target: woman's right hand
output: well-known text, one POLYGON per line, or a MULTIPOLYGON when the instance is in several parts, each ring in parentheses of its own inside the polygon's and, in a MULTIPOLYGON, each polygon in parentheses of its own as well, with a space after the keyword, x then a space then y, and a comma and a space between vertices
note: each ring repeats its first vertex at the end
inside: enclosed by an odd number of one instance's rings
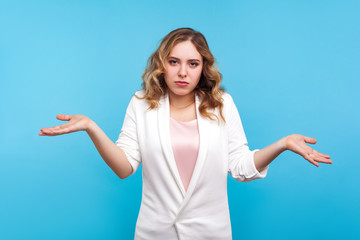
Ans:
POLYGON ((52 127, 46 128, 41 128, 39 135, 40 136, 53 136, 65 134, 74 132, 79 131, 84 131, 88 130, 91 120, 91 119, 83 115, 68 115, 60 114, 55 117, 58 119, 64 121, 68 121, 67 123, 60 125, 52 127))

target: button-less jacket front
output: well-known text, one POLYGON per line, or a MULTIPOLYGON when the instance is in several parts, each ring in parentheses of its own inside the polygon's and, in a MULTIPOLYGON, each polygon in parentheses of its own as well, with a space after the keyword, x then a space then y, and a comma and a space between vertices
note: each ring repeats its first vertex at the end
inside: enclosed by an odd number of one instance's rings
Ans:
MULTIPOLYGON (((268 165, 261 173, 256 170, 253 159, 254 152, 259 150, 250 151, 247 142, 239 114, 231 96, 224 92, 223 97, 224 102, 223 114, 227 123, 212 120, 201 116, 198 109, 201 99, 196 95, 196 108, 200 139, 199 153, 193 174, 187 192, 183 186, 177 168, 171 146, 169 125, 170 117, 168 94, 161 97, 158 108, 149 110, 149 104, 143 99, 139 99, 133 96, 127 109, 122 129, 119 138, 116 143, 125 153, 133 169, 133 175, 142 162, 143 189, 141 206, 136 225, 135 240, 149 239, 164 240, 178 239, 185 240, 213 239, 223 240, 232 238, 227 192, 227 174, 230 173, 233 178, 242 182, 246 182, 265 177, 268 170, 268 165)), ((139 91, 135 95, 142 97, 144 91, 139 91)))

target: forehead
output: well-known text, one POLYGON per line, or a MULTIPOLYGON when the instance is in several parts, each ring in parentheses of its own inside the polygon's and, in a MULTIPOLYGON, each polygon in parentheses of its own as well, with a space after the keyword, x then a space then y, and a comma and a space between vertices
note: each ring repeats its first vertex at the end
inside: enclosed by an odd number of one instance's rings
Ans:
POLYGON ((170 53, 169 57, 175 57, 181 59, 196 59, 201 60, 202 58, 202 57, 194 45, 191 41, 185 41, 183 42, 177 43, 172 49, 170 53))

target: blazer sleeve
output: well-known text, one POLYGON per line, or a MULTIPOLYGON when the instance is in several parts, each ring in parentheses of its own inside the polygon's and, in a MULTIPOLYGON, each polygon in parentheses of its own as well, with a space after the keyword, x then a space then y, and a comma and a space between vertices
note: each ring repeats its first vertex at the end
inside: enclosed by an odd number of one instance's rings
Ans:
POLYGON ((128 161, 131 165, 133 170, 131 174, 134 174, 141 163, 141 156, 138 139, 137 129, 137 125, 134 102, 135 102, 135 96, 133 96, 127 108, 126 113, 121 131, 118 139, 115 144, 123 150, 126 156, 128 161))
POLYGON ((248 144, 243 128, 239 113, 237 109, 231 96, 227 94, 228 98, 228 118, 226 119, 228 127, 228 138, 229 160, 229 168, 228 170, 231 176, 238 181, 244 182, 248 182, 257 179, 264 178, 267 174, 268 169, 269 165, 264 169, 260 172, 256 169, 254 162, 254 153, 260 149, 256 149, 252 151, 249 149, 248 144))

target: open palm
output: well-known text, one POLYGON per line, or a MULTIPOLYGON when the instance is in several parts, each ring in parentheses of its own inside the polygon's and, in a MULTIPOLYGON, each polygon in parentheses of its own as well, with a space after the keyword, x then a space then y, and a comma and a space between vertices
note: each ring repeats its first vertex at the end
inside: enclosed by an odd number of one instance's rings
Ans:
POLYGON ((86 130, 89 124, 90 120, 89 118, 83 115, 68 115, 60 114, 55 117, 58 119, 64 121, 68 121, 67 123, 60 125, 52 127, 46 128, 41 128, 39 135, 42 136, 53 136, 70 133, 78 131, 86 130))
POLYGON ((318 167, 319 163, 318 162, 331 164, 330 156, 319 152, 313 149, 305 143, 315 144, 317 142, 316 139, 298 134, 292 134, 287 137, 286 142, 287 149, 292 151, 302 156, 311 163, 318 167))

